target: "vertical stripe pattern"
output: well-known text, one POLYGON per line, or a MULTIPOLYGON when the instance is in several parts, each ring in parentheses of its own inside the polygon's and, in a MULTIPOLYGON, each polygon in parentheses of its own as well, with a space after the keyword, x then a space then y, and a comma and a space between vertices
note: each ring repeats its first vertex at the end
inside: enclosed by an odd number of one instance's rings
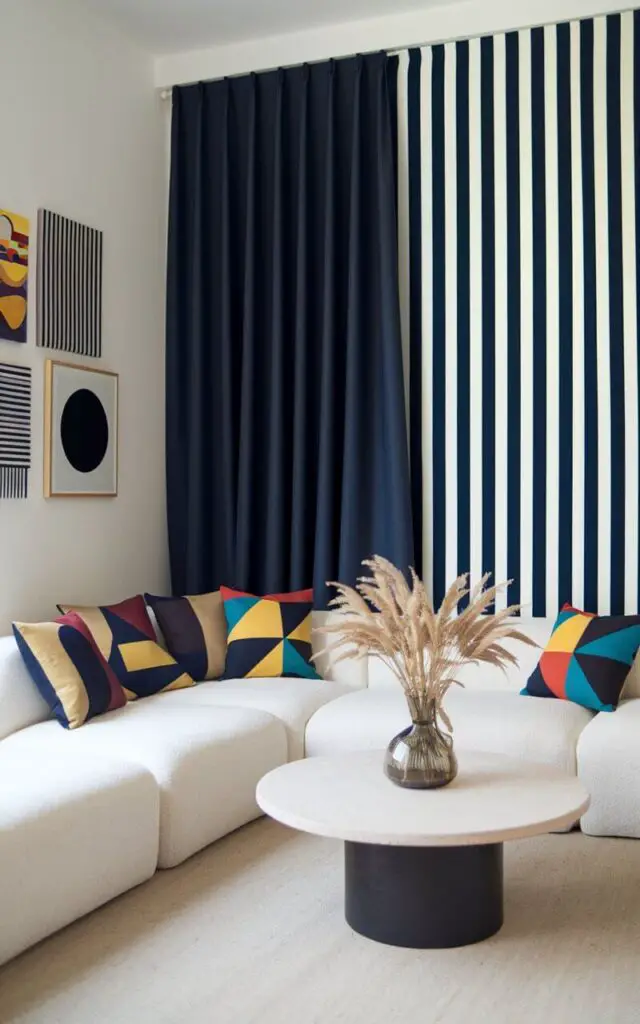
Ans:
POLYGON ((623 13, 413 50, 401 67, 408 87, 399 90, 399 120, 407 125, 404 194, 409 196, 407 251, 411 376, 420 382, 411 391, 411 454, 421 473, 423 573, 437 603, 455 574, 469 570, 473 583, 485 570, 513 580, 508 600, 525 604, 527 614, 554 616, 565 600, 600 614, 637 613, 640 596, 640 433, 638 427, 640 380, 640 261, 636 254, 640 214, 640 13, 623 13))
POLYGON ((28 473, 31 463, 31 368, 12 364, 0 363, 0 498, 27 498, 28 473))
POLYGON ((102 232, 46 210, 40 210, 38 216, 38 284, 37 345, 96 358, 102 355, 102 232))

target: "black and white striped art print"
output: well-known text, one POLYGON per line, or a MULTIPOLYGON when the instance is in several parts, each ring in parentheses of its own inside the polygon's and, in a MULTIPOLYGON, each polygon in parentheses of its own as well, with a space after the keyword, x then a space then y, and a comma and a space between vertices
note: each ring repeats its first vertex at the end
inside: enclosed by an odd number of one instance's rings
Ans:
POLYGON ((470 570, 474 584, 485 570, 514 581, 508 598, 528 606, 525 615, 554 616, 565 601, 599 614, 637 613, 640 599, 639 512, 640 257, 640 10, 415 49, 401 54, 398 82, 400 252, 405 334, 410 355, 412 465, 423 516, 423 572, 437 602, 457 573, 470 570))
POLYGON ((28 472, 31 461, 31 368, 12 364, 0 363, 0 498, 26 498, 28 489, 28 472))
POLYGON ((102 291, 102 267, 103 233, 47 210, 40 210, 38 214, 38 278, 37 345, 91 357, 101 357, 102 291))

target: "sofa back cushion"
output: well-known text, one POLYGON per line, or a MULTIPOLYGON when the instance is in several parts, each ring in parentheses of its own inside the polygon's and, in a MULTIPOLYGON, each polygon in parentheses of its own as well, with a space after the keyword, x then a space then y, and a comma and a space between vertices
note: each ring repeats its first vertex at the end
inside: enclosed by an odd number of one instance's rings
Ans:
POLYGON ((362 689, 368 685, 368 667, 366 658, 344 660, 335 665, 335 653, 333 660, 327 655, 322 653, 336 638, 332 635, 326 635, 318 631, 318 627, 333 620, 339 620, 339 614, 335 612, 312 611, 312 648, 313 654, 322 654, 314 663, 318 673, 324 678, 348 686, 353 689, 362 689))
POLYGON ((626 678, 621 695, 621 700, 635 698, 640 698, 640 651, 639 651, 626 678))
POLYGON ((25 665, 13 635, 0 638, 0 740, 19 730, 46 720, 51 714, 48 705, 37 689, 25 665))
MULTIPOLYGON (((514 621, 514 626, 537 643, 539 647, 531 647, 522 643, 510 641, 505 641, 505 647, 518 658, 518 667, 510 667, 504 672, 488 664, 468 664, 463 666, 458 674, 459 679, 467 689, 477 691, 486 690, 519 691, 535 668, 539 660, 541 651, 550 637, 555 619, 550 618, 523 618, 514 621)), ((388 669, 376 659, 369 658, 368 674, 370 687, 375 688, 399 686, 398 682, 388 669)))

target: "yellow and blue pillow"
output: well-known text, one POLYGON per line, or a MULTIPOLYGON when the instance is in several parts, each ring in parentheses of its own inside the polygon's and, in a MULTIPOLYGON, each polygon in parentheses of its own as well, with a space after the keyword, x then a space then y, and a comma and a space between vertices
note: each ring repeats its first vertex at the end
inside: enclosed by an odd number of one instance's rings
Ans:
POLYGON ((13 630, 17 644, 27 668, 36 686, 58 720, 65 728, 74 729, 96 716, 126 705, 126 696, 116 676, 99 650, 88 628, 79 616, 70 613, 52 622, 30 623, 13 622, 13 630))
POLYGON ((142 595, 138 595, 114 605, 92 607, 59 605, 60 610, 65 613, 72 611, 78 615, 89 629, 100 651, 119 680, 129 701, 165 691, 193 686, 195 681, 172 656, 159 645, 142 595))
POLYGON ((225 678, 295 677, 321 679, 310 662, 312 652, 311 634, 313 591, 309 590, 260 597, 222 586, 221 591, 227 628, 227 653, 225 678))
POLYGON ((538 664, 521 693, 525 695, 568 700, 596 711, 615 711, 626 679, 640 645, 640 616, 600 616, 585 612, 565 603, 555 623, 552 634, 541 656, 538 664))

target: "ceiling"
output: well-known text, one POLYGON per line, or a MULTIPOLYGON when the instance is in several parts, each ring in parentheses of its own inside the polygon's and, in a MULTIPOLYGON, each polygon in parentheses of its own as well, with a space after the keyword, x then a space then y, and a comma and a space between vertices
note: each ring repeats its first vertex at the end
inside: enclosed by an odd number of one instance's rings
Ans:
POLYGON ((83 0, 84 4, 112 22, 145 49, 154 54, 174 53, 234 42, 318 27, 328 24, 447 5, 456 0, 83 0))

